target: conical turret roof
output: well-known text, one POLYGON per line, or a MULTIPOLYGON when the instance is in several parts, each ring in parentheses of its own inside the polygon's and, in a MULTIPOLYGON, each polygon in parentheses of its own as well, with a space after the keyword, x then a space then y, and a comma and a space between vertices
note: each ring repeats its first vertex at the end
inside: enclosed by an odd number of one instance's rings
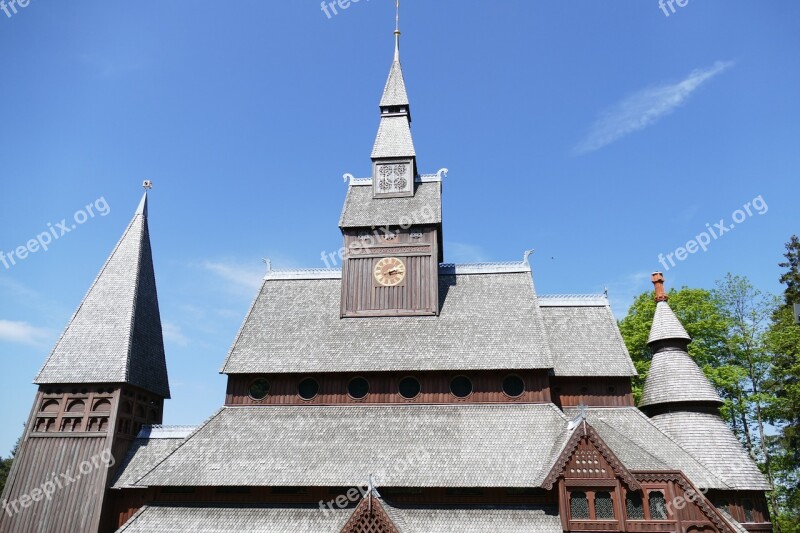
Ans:
POLYGON ((133 218, 70 321, 34 382, 38 384, 115 383, 131 384, 164 397, 170 397, 160 317, 147 219, 147 194, 145 193, 133 218))

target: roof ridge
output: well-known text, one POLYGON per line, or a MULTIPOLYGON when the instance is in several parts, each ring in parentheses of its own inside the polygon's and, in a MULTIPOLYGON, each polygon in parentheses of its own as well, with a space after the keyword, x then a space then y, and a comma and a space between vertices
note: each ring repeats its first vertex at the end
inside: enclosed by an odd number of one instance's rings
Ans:
POLYGON ((252 301, 246 313, 230 347, 222 366, 218 372, 223 375, 234 350, 242 336, 245 326, 257 303, 263 291, 266 280, 263 280, 260 287, 252 301))
MULTIPOLYGON (((693 454, 686 450, 683 445, 674 439, 671 435, 664 431, 637 407, 632 406, 628 407, 614 407, 609 409, 628 410, 634 412, 639 416, 647 421, 650 426, 658 431, 682 450, 691 458, 705 469, 710 476, 718 481, 725 486, 731 489, 730 485, 721 479, 703 462, 693 454)), ((629 441, 635 444, 649 455, 660 462, 664 462, 661 458, 653 456, 650 452, 646 450, 633 441, 626 435, 618 431, 612 426, 607 423, 603 419, 603 422, 608 428, 629 441)))
POLYGON ((142 216, 142 223, 140 232, 138 238, 139 245, 135 276, 134 277, 135 283, 133 289, 133 296, 130 317, 130 323, 127 354, 125 372, 125 382, 130 381, 134 336, 134 332, 136 317, 136 310, 138 305, 139 295, 139 290, 141 279, 143 252, 142 240, 145 234, 150 234, 147 230, 146 203, 147 194, 146 191, 143 200, 145 211, 140 212, 138 209, 134 217, 134 221, 138 216, 142 216))
POLYGON ((183 441, 157 463, 150 468, 147 472, 140 476, 129 485, 135 486, 146 477, 148 476, 165 461, 170 457, 178 450, 180 449, 190 440, 203 428, 206 426, 223 412, 226 408, 226 406, 221 407, 185 437, 183 441))
POLYGON ((83 308, 87 299, 97 285, 124 241, 131 230, 138 217, 143 215, 137 213, 131 220, 110 254, 105 261, 99 272, 82 298, 77 308, 70 318, 47 358, 34 379, 35 384, 48 365, 65 336, 72 326, 75 319, 83 308))

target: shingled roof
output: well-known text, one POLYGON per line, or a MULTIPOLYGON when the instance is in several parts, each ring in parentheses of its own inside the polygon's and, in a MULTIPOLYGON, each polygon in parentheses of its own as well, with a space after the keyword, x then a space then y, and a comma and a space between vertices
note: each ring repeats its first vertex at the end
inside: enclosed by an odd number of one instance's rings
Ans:
POLYGON ((554 372, 556 376, 635 376, 637 373, 620 333, 615 319, 605 296, 565 296, 539 296, 538 301, 554 361, 554 372))
POLYGON ((405 106, 409 105, 409 101, 405 85, 401 64, 396 56, 390 68, 390 72, 380 102, 380 107, 384 107, 405 106))
POLYGON ((147 219, 147 195, 145 194, 132 220, 73 316, 35 380, 36 384, 112 383, 127 383, 168 398, 169 389, 161 325, 147 219))
MULTIPOLYGON (((680 470, 698 487, 718 489, 730 489, 731 487, 713 471, 686 450, 667 433, 635 407, 622 408, 591 408, 586 410, 586 415, 589 422, 628 470, 656 471, 671 470, 680 470)), ((565 415, 572 416, 579 414, 579 409, 565 409, 565 415)))
POLYGON ((438 508, 416 506, 395 506, 382 499, 381 504, 401 533, 481 533, 492 532, 515 533, 563 533, 563 528, 557 508, 532 506, 503 507, 499 506, 478 506, 438 508))
POLYGON ((683 326, 672 310, 667 301, 659 301, 656 306, 656 309, 650 333, 648 340, 648 344, 669 339, 675 339, 692 340, 688 334, 683 326))
POLYGON ((191 426, 144 426, 132 444, 111 485, 112 488, 125 488, 132 487, 136 481, 151 470, 177 448, 195 428, 191 426))
POLYGON ((675 348, 659 351, 653 357, 643 390, 640 407, 646 407, 661 404, 684 402, 712 402, 718 404, 722 402, 717 392, 692 358, 684 350, 675 348))
POLYGON ((529 266, 525 263, 487 265, 441 266, 439 280, 441 311, 439 316, 411 317, 381 317, 366 319, 340 319, 341 280, 339 272, 321 271, 275 272, 267 277, 220 372, 229 374, 246 373, 342 372, 357 371, 519 369, 552 368, 553 362, 532 283, 529 266))
POLYGON ((189 531, 202 531, 208 533, 227 533, 233 531, 253 533, 300 532, 339 533, 352 512, 352 509, 321 509, 317 506, 291 506, 232 504, 185 504, 176 502, 169 504, 153 504, 145 506, 132 516, 124 526, 117 531, 121 533, 183 533, 189 531))
POLYGON ((415 192, 413 196, 388 198, 373 198, 372 179, 351 180, 339 222, 340 228, 365 228, 389 226, 436 224, 442 223, 442 186, 441 179, 415 182, 415 192))
POLYGON ((135 486, 361 486, 373 473, 378 486, 409 487, 538 487, 563 444, 567 420, 553 404, 529 405, 413 405, 225 407, 212 417, 155 468, 136 482, 135 486))
POLYGON ((769 484, 728 427, 720 417, 713 414, 681 411, 652 416, 652 423, 671 436, 684 449, 733 489, 738 490, 772 490, 769 484))

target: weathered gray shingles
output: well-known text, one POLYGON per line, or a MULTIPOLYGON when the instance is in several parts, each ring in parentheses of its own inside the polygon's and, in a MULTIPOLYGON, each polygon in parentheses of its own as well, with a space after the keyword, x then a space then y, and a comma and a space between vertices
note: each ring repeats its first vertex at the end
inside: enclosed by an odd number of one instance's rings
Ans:
POLYGON ((310 507, 289 506, 281 507, 274 506, 222 505, 184 505, 177 503, 170 505, 153 505, 144 507, 117 531, 127 533, 180 533, 191 532, 218 533, 242 532, 255 533, 338 533, 352 513, 352 509, 331 509, 321 510, 318 506, 310 507))
POLYGON ((169 398, 169 389, 146 214, 137 212, 85 297, 35 380, 36 384, 73 383, 129 383, 169 398))
POLYGON ((666 301, 657 302, 656 310, 648 340, 648 344, 654 342, 667 339, 682 339, 689 340, 690 337, 666 301))
POLYGON ((378 131, 371 155, 373 159, 383 158, 406 157, 411 157, 415 156, 415 150, 411 133, 409 118, 405 115, 391 116, 382 116, 379 125, 378 131))
POLYGON ((143 439, 137 438, 132 444, 112 483, 112 488, 124 488, 133 486, 136 481, 148 472, 171 453, 183 442, 184 438, 160 439, 143 439))
MULTIPOLYGON (((701 462, 672 439, 638 409, 634 407, 625 408, 596 408, 587 410, 587 419, 627 468, 631 470, 681 470, 698 487, 725 489, 730 487, 713 470, 701 462)), ((567 416, 576 415, 578 411, 574 409, 566 409, 567 416)))
POLYGON ((443 405, 232 407, 224 408, 191 436, 152 471, 136 483, 141 486, 217 486, 221 485, 264 486, 354 486, 365 483, 373 473, 379 486, 512 487, 534 487, 539 485, 553 462, 553 443, 564 439, 566 419, 554 405, 443 405))
POLYGON ((472 507, 466 508, 394 507, 382 500, 382 505, 402 533, 481 533, 492 532, 515 533, 559 533, 563 531, 560 517, 556 509, 531 507, 527 508, 484 508, 472 507))
POLYGON ((441 182, 422 182, 416 184, 415 196, 395 198, 373 198, 372 186, 361 185, 349 186, 339 224, 343 228, 365 228, 414 224, 440 224, 442 220, 441 182))
POLYGON ((602 306, 546 307, 542 306, 541 311, 554 361, 555 376, 634 376, 636 371, 609 307, 602 306))
POLYGON ((658 415, 652 418, 653 423, 669 435, 718 477, 733 488, 739 490, 771 490, 766 480, 728 427, 719 416, 704 413, 675 412, 658 415))
POLYGON ((642 399, 639 406, 648 406, 658 404, 676 402, 703 401, 722 403, 716 391, 700 369, 687 353, 677 349, 661 351, 655 354, 644 386, 642 399))
POLYGON ((392 317, 361 319, 340 319, 340 280, 267 280, 222 369, 223 373, 265 373, 421 370, 445 370, 551 368, 553 363, 535 300, 530 274, 524 273, 445 275, 440 277, 440 299, 444 301, 439 317, 392 317))
POLYGON ((409 103, 406 89, 401 65, 399 61, 395 60, 392 64, 380 103, 380 107, 407 106, 409 103))

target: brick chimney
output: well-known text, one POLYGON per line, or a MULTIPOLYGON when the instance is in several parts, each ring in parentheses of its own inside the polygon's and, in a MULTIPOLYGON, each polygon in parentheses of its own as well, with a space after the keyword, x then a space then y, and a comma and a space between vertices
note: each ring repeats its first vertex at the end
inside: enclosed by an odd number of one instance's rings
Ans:
POLYGON ((657 303, 662 301, 666 302, 669 298, 664 289, 664 275, 660 272, 653 273, 651 278, 655 288, 655 299, 657 303))

